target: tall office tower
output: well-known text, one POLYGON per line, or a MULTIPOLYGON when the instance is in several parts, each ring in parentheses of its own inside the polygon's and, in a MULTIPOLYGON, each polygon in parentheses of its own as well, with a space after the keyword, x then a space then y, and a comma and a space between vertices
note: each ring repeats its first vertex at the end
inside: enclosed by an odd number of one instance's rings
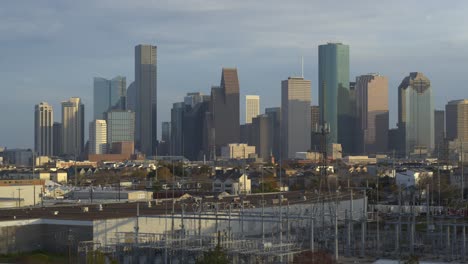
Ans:
POLYGON ((341 143, 345 153, 349 153, 352 149, 352 134, 349 133, 353 118, 349 100, 349 46, 339 43, 328 43, 319 47, 319 88, 320 123, 327 122, 330 128, 330 133, 327 137, 327 143, 341 143))
POLYGON ((399 153, 406 156, 417 155, 422 156, 434 149, 434 109, 431 84, 429 79, 421 73, 413 71, 410 75, 404 78, 398 89, 399 98, 398 103, 398 126, 402 140, 402 149, 399 153))
POLYGON ((246 103, 245 101, 246 106, 245 115, 246 113, 245 119, 245 123, 248 124, 252 123, 252 119, 260 114, 260 97, 257 95, 246 95, 246 103))
POLYGON ((356 77, 355 89, 356 105, 357 130, 355 131, 357 136, 355 142, 357 143, 356 150, 358 153, 373 154, 387 152, 388 142, 389 118, 388 95, 388 78, 377 74, 368 74, 356 77))
POLYGON ((271 142, 270 144, 272 149, 270 150, 271 154, 275 157, 275 160, 279 159, 280 155, 280 150, 281 134, 280 129, 281 131, 281 108, 279 107, 270 107, 272 108, 267 108, 265 109, 265 113, 269 118, 270 125, 269 128, 271 132, 270 138, 271 142))
POLYGON ((434 113, 434 135, 435 141, 434 145, 435 147, 435 151, 439 150, 443 147, 445 135, 445 111, 443 110, 435 110, 434 113))
POLYGON ((183 131, 183 142, 184 156, 190 160, 203 160, 204 156, 209 158, 209 153, 205 152, 203 143, 204 141, 204 127, 205 119, 209 110, 209 106, 210 102, 204 100, 207 98, 191 107, 186 106, 188 109, 184 112, 183 131))
POLYGON ((136 89, 135 82, 132 82, 128 87, 126 93, 126 108, 124 109, 129 110, 135 112, 137 103, 136 100, 136 89))
POLYGON ((171 151, 170 155, 175 156, 183 156, 184 141, 183 137, 184 129, 184 116, 186 109, 185 103, 183 102, 173 103, 173 107, 171 110, 171 151))
POLYGON ((143 153, 149 156, 155 154, 157 143, 157 47, 149 45, 139 45, 135 47, 135 75, 136 97, 136 147, 143 153))
POLYGON ((165 142, 170 142, 171 138, 171 122, 162 122, 162 131, 161 140, 165 142))
POLYGON ((321 135, 317 134, 318 133, 315 133, 319 131, 320 123, 320 110, 319 106, 310 106, 311 116, 311 150, 316 151, 320 151, 321 147, 321 135))
POLYGON ((54 156, 58 156, 62 155, 62 124, 58 122, 54 122, 53 125, 53 154, 54 156))
POLYGON ((107 127, 106 120, 95 120, 89 123, 89 154, 106 154, 107 152, 107 127))
POLYGON ((282 130, 281 128, 282 150, 282 159, 290 159, 295 158, 296 152, 302 152, 310 150, 311 130, 311 113, 310 109, 311 99, 311 82, 301 77, 289 77, 288 80, 282 81, 281 104, 282 130))
POLYGON ((52 106, 45 102, 42 102, 35 106, 35 127, 34 125, 35 133, 35 151, 36 155, 43 156, 51 156, 54 154, 53 151, 53 110, 52 106))
POLYGON ((108 152, 111 153, 115 153, 111 146, 115 143, 120 142, 134 142, 135 138, 135 113, 129 110, 112 110, 107 113, 107 143, 109 147, 108 152))
POLYGON ((198 92, 193 92, 191 93, 187 93, 187 94, 184 98, 184 102, 187 106, 192 107, 193 107, 199 103, 206 101, 209 101, 209 96, 203 95, 202 93, 198 92))
POLYGON ((98 77, 94 77, 94 98, 93 96, 94 104, 94 119, 105 119, 105 113, 112 109, 124 110, 126 106, 126 77, 118 76, 110 80, 104 78, 98 77))
POLYGON ((77 97, 73 97, 66 101, 62 101, 62 154, 71 157, 79 156, 82 153, 84 144, 84 106, 81 102, 81 99, 77 97))
POLYGON ((446 127, 447 139, 452 141, 456 140, 457 141, 468 142, 468 99, 463 99, 461 100, 454 100, 447 103, 446 108, 446 127))
POLYGON ((268 115, 258 115, 252 119, 252 142, 255 147, 256 152, 259 158, 263 159, 263 161, 267 162, 272 154, 271 137, 272 134, 270 128, 270 121, 268 115))
MULTIPOLYGON (((227 145, 230 143, 238 143, 240 139, 240 124, 239 101, 239 82, 236 68, 222 68, 221 84, 220 87, 212 87, 211 94, 211 102, 210 111, 212 115, 211 148, 214 146, 219 150, 221 146, 227 145)), ((219 154, 221 152, 215 151, 219 154)))

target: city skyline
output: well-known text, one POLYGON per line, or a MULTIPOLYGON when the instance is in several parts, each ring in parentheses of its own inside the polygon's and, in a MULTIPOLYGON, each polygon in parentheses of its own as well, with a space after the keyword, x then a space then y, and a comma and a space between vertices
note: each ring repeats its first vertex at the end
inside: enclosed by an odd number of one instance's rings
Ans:
MULTIPOLYGON (((279 106, 280 81, 300 71, 300 55, 305 57, 304 77, 312 81, 312 104, 317 104, 317 46, 330 40, 343 42, 351 47, 350 78, 370 72, 377 72, 389 77, 390 127, 395 128, 397 117, 397 88, 401 80, 408 72, 420 71, 430 78, 434 89, 435 109, 443 109, 447 101, 466 97, 463 91, 463 68, 467 60, 466 41, 461 29, 466 19, 464 14, 468 7, 465 2, 454 2, 449 6, 442 8, 434 2, 428 2, 423 6, 418 6, 418 20, 411 11, 416 6, 402 1, 364 7, 358 3, 342 3, 356 12, 342 13, 329 4, 305 5, 299 19, 285 19, 282 25, 267 25, 271 14, 280 13, 285 17, 292 18, 298 3, 289 8, 278 2, 269 9, 263 11, 256 3, 216 4, 201 7, 193 3, 182 5, 175 3, 157 7, 151 5, 144 9, 145 14, 163 12, 170 14, 170 19, 156 28, 152 28, 158 21, 145 16, 134 22, 134 12, 141 11, 141 5, 129 6, 122 2, 113 4, 113 12, 122 14, 123 27, 119 28, 109 22, 100 20, 100 16, 78 3, 48 6, 37 3, 9 3, 4 6, 17 18, 22 12, 30 17, 31 27, 17 19, 4 18, 3 50, 6 58, 0 65, 5 73, 3 92, 8 87, 17 91, 0 101, 0 112, 7 113, 13 109, 17 114, 15 120, 3 113, 0 119, 12 125, 3 129, 0 146, 33 148, 33 117, 30 113, 30 106, 46 100, 56 109, 60 109, 60 101, 71 96, 80 96, 87 107, 85 125, 92 119, 92 76, 126 76, 128 85, 133 81, 133 47, 139 43, 148 43, 162 47, 161 60, 159 90, 158 121, 169 121, 170 103, 175 102, 179 96, 195 90, 209 94, 209 87, 217 81, 219 68, 223 66, 237 66, 242 85, 241 94, 258 94, 262 97, 263 107, 279 106), (244 12, 242 23, 251 23, 256 19, 260 19, 256 27, 245 33, 235 32, 236 41, 225 32, 215 41, 209 37, 220 31, 207 26, 216 18, 206 14, 226 13, 223 21, 227 26, 239 21, 238 16, 245 8, 250 8, 258 14, 255 19, 251 12, 244 12), (421 35, 409 41, 388 41, 389 36, 413 36, 415 27, 421 35), (344 15, 342 22, 328 25, 327 16, 344 15), (186 25, 201 18, 201 27, 193 33, 184 35, 195 28, 186 25), (290 38, 277 38, 273 33, 277 28, 292 36, 290 38), (198 68, 181 80, 174 77, 193 68, 195 64, 198 68), (84 12, 89 13, 89 22, 77 23, 84 12), (305 29, 297 29, 299 24, 310 23, 318 26, 305 29), (77 40, 76 37, 95 40, 92 45, 77 40), (37 41, 36 45, 25 47, 22 40, 37 41), (74 40, 74 46, 71 53, 64 43, 74 40), (19 52, 28 55, 14 60, 11 55, 19 52), (114 40, 125 40, 108 45, 108 37, 114 40), (263 28, 265 33, 259 36, 253 34, 263 28), (98 22, 103 26, 97 28, 90 26, 98 22), (182 26, 188 27, 182 32, 176 30, 182 26), (356 33, 356 23, 363 27, 356 33), (24 63, 26 58, 34 58, 30 63, 24 63), (322 17, 313 15, 323 13, 329 15, 322 17), (102 28, 107 29, 108 34, 102 34, 102 28), (39 27, 48 30, 30 30, 39 27), (134 28, 139 28, 138 32, 129 31, 134 28), (135 27, 133 22, 145 27, 135 27), (74 61, 73 65, 68 62, 71 57, 74 61), (398 11, 398 20, 393 14, 398 11), (165 26, 169 30, 158 30, 165 26), (179 19, 186 16, 186 22, 179 19), (375 23, 363 23, 369 20, 375 23)), ((110 7, 105 3, 96 4, 101 7, 110 7)))

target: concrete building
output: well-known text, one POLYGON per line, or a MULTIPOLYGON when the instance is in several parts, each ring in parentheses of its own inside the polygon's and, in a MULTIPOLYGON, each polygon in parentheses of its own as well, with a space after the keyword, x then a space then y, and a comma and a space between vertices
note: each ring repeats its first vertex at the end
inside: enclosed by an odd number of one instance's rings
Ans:
POLYGON ((156 154, 157 138, 157 47, 149 45, 139 45, 135 47, 135 75, 136 97, 136 107, 135 111, 136 115, 136 148, 148 156, 156 154))
POLYGON ((135 113, 129 110, 112 110, 106 113, 107 119, 107 143, 109 148, 108 151, 113 153, 112 146, 113 143, 122 142, 135 142, 135 113))
POLYGON ((256 117, 260 114, 260 96, 256 95, 246 95, 245 108, 246 106, 245 115, 245 123, 247 124, 252 123, 252 119, 256 117))
POLYGON ((387 151, 388 143, 389 117, 388 94, 388 78, 377 74, 369 74, 356 77, 355 89, 356 97, 356 112, 357 128, 356 149, 357 153, 384 153, 387 151))
POLYGON ((327 137, 327 143, 338 143, 342 144, 344 152, 349 153, 352 147, 352 135, 348 129, 352 126, 353 118, 352 114, 353 112, 350 106, 349 97, 350 90, 349 85, 350 76, 349 65, 349 46, 341 43, 329 43, 319 46, 319 81, 318 85, 319 93, 320 119, 321 124, 328 123, 330 128, 330 133, 327 137))
POLYGON ((240 92, 237 70, 236 68, 223 68, 222 70, 221 83, 219 87, 212 87, 211 92, 210 111, 212 120, 209 125, 210 125, 209 141, 210 149, 219 149, 227 144, 239 142, 240 138, 240 125, 239 96, 239 90, 240 92))
POLYGON ((217 193, 226 192, 232 195, 251 194, 251 179, 248 178, 247 174, 240 173, 239 171, 230 171, 222 175, 216 176, 213 183, 212 191, 217 193))
POLYGON ((89 123, 89 154, 106 154, 107 152, 107 125, 105 120, 95 120, 89 123))
POLYGON ((316 152, 297 152, 295 156, 295 159, 302 160, 309 160, 311 161, 318 162, 322 160, 322 153, 316 152))
POLYGON ((412 72, 410 75, 404 78, 398 89, 399 96, 398 105, 398 127, 402 137, 403 149, 400 150, 400 153, 407 157, 414 156, 422 157, 426 153, 430 153, 434 148, 434 108, 431 84, 430 80, 420 72, 412 72))
POLYGON ((0 198, 8 198, 17 200, 16 206, 18 207, 35 205, 41 203, 41 193, 43 189, 45 181, 43 180, 0 180, 0 198))
POLYGON ((447 103, 446 108, 446 131, 448 140, 455 141, 468 142, 468 99, 463 99, 461 100, 454 100, 447 103))
POLYGON ((30 172, 8 172, 8 173, 1 176, 2 181, 3 180, 42 180, 46 181, 48 180, 53 181, 57 183, 64 183, 66 184, 68 180, 68 173, 65 171, 39 171, 34 173, 30 172))
POLYGON ((98 77, 94 77, 94 88, 93 90, 94 94, 93 98, 94 114, 94 119, 98 119, 103 120, 106 118, 106 112, 112 109, 123 110, 126 108, 126 77, 118 76, 110 80, 104 78, 98 77))
POLYGON ((58 156, 62 155, 62 124, 59 122, 54 122, 53 125, 53 155, 58 156))
POLYGON ((434 113, 434 134, 435 142, 434 144, 435 150, 442 149, 443 147, 445 135, 445 111, 443 110, 435 110, 434 113))
POLYGON ((273 107, 271 108, 267 108, 265 109, 265 113, 268 117, 270 122, 270 140, 271 140, 270 144, 272 147, 272 153, 276 160, 280 159, 280 153, 281 131, 281 108, 279 107, 273 107))
POLYGON ((221 150, 221 157, 224 159, 248 159, 250 156, 255 155, 256 151, 255 150, 255 146, 250 146, 246 144, 240 144, 232 143, 222 147, 221 150))
POLYGON ((281 96, 281 118, 282 116, 281 125, 282 152, 282 159, 293 159, 296 152, 301 152, 308 151, 311 145, 310 143, 311 137, 311 113, 310 109, 311 101, 311 82, 301 77, 289 77, 288 80, 282 81, 281 96))
POLYGON ((28 167, 32 166, 33 160, 33 152, 29 149, 6 149, 3 153, 4 163, 9 165, 13 165, 17 167, 28 167))
POLYGON ((53 135, 53 110, 52 106, 45 102, 42 102, 35 106, 35 112, 34 116, 35 122, 34 127, 35 151, 36 155, 43 156, 50 156, 54 155, 53 148, 53 142, 54 144, 53 135))
POLYGON ((367 156, 347 156, 341 159, 342 161, 343 162, 348 165, 354 165, 359 164, 363 165, 368 164, 376 164, 377 162, 377 158, 373 157, 374 158, 367 156))
POLYGON ((259 158, 266 162, 270 160, 270 157, 272 153, 271 136, 272 136, 270 128, 270 121, 268 115, 258 115, 252 119, 252 128, 251 132, 252 138, 252 145, 255 146, 256 152, 259 158))
POLYGON ((62 101, 62 154, 69 156, 78 156, 82 153, 84 145, 84 106, 82 103, 80 98, 76 97, 72 97, 67 101, 62 101))

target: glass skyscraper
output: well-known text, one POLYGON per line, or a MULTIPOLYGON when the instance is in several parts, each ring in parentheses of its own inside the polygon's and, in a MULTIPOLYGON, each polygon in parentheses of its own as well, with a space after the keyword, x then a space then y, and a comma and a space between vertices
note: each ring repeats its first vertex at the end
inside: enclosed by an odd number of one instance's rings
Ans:
POLYGON ((329 43, 319 46, 319 93, 320 123, 328 123, 330 127, 330 133, 327 138, 327 143, 342 143, 343 151, 348 153, 351 152, 352 140, 352 135, 350 131, 353 127, 353 116, 349 102, 349 46, 341 43, 329 43))
POLYGON ((409 76, 405 77, 400 85, 398 90, 399 94, 398 107, 398 127, 400 131, 403 149, 399 151, 406 156, 428 154, 434 147, 434 108, 431 84, 429 79, 421 73, 417 72, 412 72, 409 76))
POLYGON ((118 76, 110 80, 104 78, 96 77, 94 79, 94 119, 105 119, 105 113, 111 109, 115 109, 124 110, 126 106, 125 97, 126 99, 126 77, 118 76))
POLYGON ((131 111, 116 110, 112 110, 107 113, 107 142, 111 147, 113 143, 120 142, 134 142, 135 138, 135 113, 131 111))

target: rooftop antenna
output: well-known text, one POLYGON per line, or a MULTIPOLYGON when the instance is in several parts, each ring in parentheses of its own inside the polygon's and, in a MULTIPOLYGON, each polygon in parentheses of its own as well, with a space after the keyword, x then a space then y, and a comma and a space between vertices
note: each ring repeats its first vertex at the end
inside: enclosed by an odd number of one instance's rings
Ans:
POLYGON ((302 55, 301 58, 301 77, 304 78, 304 59, 302 55))

